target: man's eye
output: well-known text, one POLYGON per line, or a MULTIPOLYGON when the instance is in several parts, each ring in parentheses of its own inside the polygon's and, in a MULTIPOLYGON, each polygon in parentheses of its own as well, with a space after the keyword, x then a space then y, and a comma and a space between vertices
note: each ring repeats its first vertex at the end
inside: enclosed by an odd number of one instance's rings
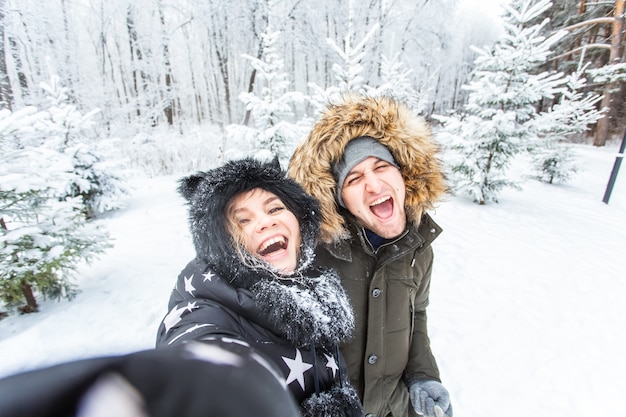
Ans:
POLYGON ((357 175, 349 178, 347 182, 347 185, 353 185, 357 183, 362 177, 363 176, 357 175))
POLYGON ((374 171, 379 171, 384 170, 384 169, 389 167, 390 165, 386 163, 382 164, 381 164, 375 167, 374 171))

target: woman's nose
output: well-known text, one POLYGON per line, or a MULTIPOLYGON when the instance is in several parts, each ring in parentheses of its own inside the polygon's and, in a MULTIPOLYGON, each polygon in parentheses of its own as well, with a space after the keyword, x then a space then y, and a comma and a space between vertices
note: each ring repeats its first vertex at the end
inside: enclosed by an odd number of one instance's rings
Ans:
POLYGON ((262 214, 264 215, 259 216, 257 222, 257 230, 262 231, 266 229, 275 225, 276 224, 276 220, 271 216, 267 214, 262 214))

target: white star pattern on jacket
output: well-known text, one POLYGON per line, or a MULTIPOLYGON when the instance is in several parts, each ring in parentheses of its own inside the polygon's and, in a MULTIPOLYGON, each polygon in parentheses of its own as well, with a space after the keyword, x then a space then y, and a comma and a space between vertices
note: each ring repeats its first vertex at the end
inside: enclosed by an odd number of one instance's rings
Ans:
POLYGON ((204 278, 203 282, 209 280, 207 281, 212 282, 212 278, 216 275, 211 272, 213 271, 208 271, 207 273, 203 274, 204 278))
POLYGON ((197 289, 192 285, 193 275, 189 277, 184 277, 185 289, 185 291, 192 295, 193 297, 193 291, 194 291, 197 289))
POLYGON ((178 308, 175 305, 172 309, 163 320, 163 323, 165 327, 166 333, 175 325, 180 322, 181 318, 185 311, 191 312, 193 309, 198 308, 195 301, 194 303, 188 302, 186 306, 178 308))
POLYGON ((214 346, 209 344, 199 343, 190 343, 185 346, 185 350, 190 353, 193 358, 204 361, 221 365, 228 365, 238 367, 242 367, 243 363, 242 357, 225 349, 220 346, 214 346))
POLYGON ((187 329, 183 332, 179 334, 168 343, 170 345, 174 343, 174 342, 188 334, 193 332, 198 329, 206 327, 215 326, 214 324, 194 324, 193 326, 187 329))
POLYGON ((304 382, 304 373, 314 365, 307 363, 302 361, 302 356, 300 350, 296 348, 296 354, 295 359, 288 358, 283 356, 282 358, 289 368, 290 372, 286 380, 286 384, 288 385, 296 379, 304 392, 305 387, 304 382))
POLYGON ((335 378, 336 372, 339 369, 334 357, 332 356, 330 356, 324 353, 325 358, 326 356, 327 362, 326 367, 331 369, 333 374, 333 378, 335 378))

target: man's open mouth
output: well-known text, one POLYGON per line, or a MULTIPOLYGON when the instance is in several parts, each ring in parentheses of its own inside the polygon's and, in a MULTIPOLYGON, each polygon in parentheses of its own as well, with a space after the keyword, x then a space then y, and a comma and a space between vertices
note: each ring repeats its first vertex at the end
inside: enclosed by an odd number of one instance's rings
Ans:
POLYGON ((385 219, 390 217, 393 213, 394 204, 393 203, 393 199, 389 196, 385 196, 375 201, 370 204, 370 209, 373 214, 380 218, 385 219))
POLYGON ((257 253, 261 256, 265 256, 277 251, 287 249, 287 239, 281 236, 277 236, 279 237, 274 237, 262 243, 257 253))

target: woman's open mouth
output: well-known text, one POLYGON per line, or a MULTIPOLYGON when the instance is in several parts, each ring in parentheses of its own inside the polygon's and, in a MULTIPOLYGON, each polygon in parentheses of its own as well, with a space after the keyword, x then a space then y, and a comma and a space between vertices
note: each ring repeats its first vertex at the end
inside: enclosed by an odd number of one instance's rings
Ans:
POLYGON ((271 254, 280 250, 287 250, 288 242, 286 238, 282 236, 277 236, 272 238, 271 238, 266 241, 262 243, 257 252, 261 256, 266 256, 271 254))

